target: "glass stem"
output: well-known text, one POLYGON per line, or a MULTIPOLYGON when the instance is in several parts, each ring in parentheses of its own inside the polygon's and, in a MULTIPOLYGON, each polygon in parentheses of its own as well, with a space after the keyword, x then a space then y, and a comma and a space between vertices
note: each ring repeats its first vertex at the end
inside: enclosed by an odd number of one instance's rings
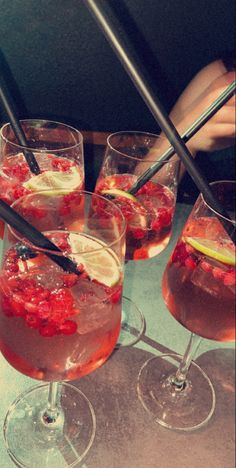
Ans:
POLYGON ((56 422, 60 413, 61 413, 60 409, 57 402, 58 400, 58 392, 59 394, 58 382, 50 382, 49 387, 48 400, 47 404, 47 408, 43 415, 43 420, 45 424, 50 425, 56 422))
POLYGON ((192 361, 193 357, 196 352, 202 338, 192 333, 186 350, 184 355, 181 361, 176 373, 172 378, 172 384, 179 390, 183 390, 185 387, 187 378, 187 374, 192 361))

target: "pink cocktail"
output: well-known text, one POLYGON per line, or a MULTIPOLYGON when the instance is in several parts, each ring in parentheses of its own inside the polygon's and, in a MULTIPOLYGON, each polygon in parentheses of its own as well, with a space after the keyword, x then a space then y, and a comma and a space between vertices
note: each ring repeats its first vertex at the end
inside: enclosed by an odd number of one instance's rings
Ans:
MULTIPOLYGON (((84 189, 84 168, 83 139, 82 135, 78 130, 63 123, 34 119, 30 119, 21 121, 21 125, 27 141, 27 147, 22 147, 17 140, 10 124, 3 125, 0 132, 0 179, 1 191, 0 198, 10 205, 19 198, 30 193, 49 189, 64 189, 66 193, 84 189), (26 160, 25 156, 29 151, 33 156, 40 170, 36 173, 32 172, 26 160)), ((3 225, 0 221, 0 239, 3 235, 3 225)))
POLYGON ((44 190, 47 188, 51 189, 62 188, 64 183, 66 185, 71 184, 72 190, 84 190, 84 179, 83 168, 78 165, 75 161, 60 157, 53 154, 45 152, 39 156, 40 155, 35 154, 36 159, 40 166, 41 170, 41 174, 38 176, 32 175, 23 153, 18 153, 13 156, 9 156, 2 162, 0 175, 1 193, 1 199, 10 205, 20 197, 36 191, 44 190))
POLYGON ((117 189, 125 192, 125 194, 117 193, 115 201, 122 211, 127 221, 126 248, 126 260, 138 260, 150 258, 160 253, 167 245, 170 239, 176 198, 175 194, 166 186, 152 181, 147 182, 134 196, 127 197, 126 192, 133 186, 137 179, 137 175, 115 174, 99 180, 96 188, 96 192, 102 194, 113 192, 114 187, 117 189))
MULTIPOLYGON (((56 380, 71 380, 79 378, 100 366, 108 357, 115 345, 120 331, 120 320, 122 285, 122 276, 118 280, 115 286, 111 287, 91 279, 84 270, 79 277, 75 274, 64 273, 59 266, 53 264, 51 260, 41 254, 23 261, 20 252, 23 247, 14 246, 5 253, 1 276, 0 348, 2 353, 11 365, 21 372, 32 378, 49 381, 56 380)), ((70 253, 70 239, 63 236, 63 246, 70 253)), ((59 239, 51 235, 50 239, 57 245, 62 245, 59 239)), ((76 234, 78 244, 88 239, 76 234)))
POLYGON ((48 466, 64 466, 65 459, 68 466, 73 466, 84 457, 92 443, 95 431, 95 417, 91 403, 77 388, 64 382, 78 379, 100 367, 108 358, 114 349, 120 331, 126 222, 119 208, 109 200, 88 192, 75 192, 65 195, 64 191, 47 190, 22 197, 13 204, 13 208, 26 220, 54 244, 59 250, 38 248, 11 228, 5 229, 0 277, 0 350, 10 365, 27 376, 47 383, 39 385, 17 399, 8 412, 4 426, 4 433, 9 453, 19 466, 42 466, 46 458, 48 466), (65 268, 65 257, 72 262, 73 269, 65 268), (15 418, 15 411, 25 415, 22 419, 15 418), (62 465, 57 461, 62 457, 62 465))
POLYGON ((183 229, 178 241, 164 271, 162 286, 164 300, 170 312, 177 321, 191 332, 189 343, 183 356, 174 353, 162 354, 148 360, 141 368, 138 380, 138 395, 145 409, 153 415, 156 421, 164 427, 186 431, 195 430, 201 427, 209 421, 214 411, 216 401, 214 388, 209 378, 193 359, 202 338, 225 342, 231 342, 235 340, 235 322, 236 262, 235 237, 236 228, 235 213, 235 207, 236 185, 235 181, 219 181, 211 184, 212 194, 221 206, 221 212, 216 212, 205 198, 200 194, 183 229))
POLYGON ((235 340, 235 313, 234 304, 236 280, 235 261, 235 248, 232 241, 222 239, 224 232, 222 225, 217 218, 202 217, 197 219, 190 219, 186 225, 171 257, 166 268, 163 279, 163 296, 169 310, 178 321, 189 330, 205 338, 226 342, 235 340), (209 242, 209 235, 212 240, 209 242))
MULTIPOLYGON (((144 174, 159 158, 170 143, 156 135, 145 132, 125 131, 111 134, 108 138, 104 158, 95 188, 95 192, 113 200, 116 205, 120 208, 127 221, 126 244, 126 261, 134 260, 135 261, 146 260, 160 254, 167 246, 171 236, 173 218, 175 209, 179 169, 179 161, 175 158, 164 163, 162 169, 133 194, 129 191, 135 184, 140 176, 144 174)), ((122 315, 122 328, 119 342, 120 346, 134 344, 141 336, 145 327, 145 319, 141 312, 134 308, 132 313, 124 309, 122 315)))

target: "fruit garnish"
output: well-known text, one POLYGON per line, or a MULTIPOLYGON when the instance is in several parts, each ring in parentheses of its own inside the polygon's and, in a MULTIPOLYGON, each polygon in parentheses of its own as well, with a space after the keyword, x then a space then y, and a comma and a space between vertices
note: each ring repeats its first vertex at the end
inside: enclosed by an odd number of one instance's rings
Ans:
POLYGON ((213 258, 223 263, 230 265, 236 265, 236 260, 235 253, 230 245, 225 243, 223 246, 221 242, 216 240, 212 240, 200 238, 188 237, 184 237, 184 241, 198 251, 209 257, 213 258))
POLYGON ((101 241, 97 241, 87 236, 82 236, 75 233, 70 233, 68 240, 72 252, 70 255, 73 260, 78 264, 82 265, 86 273, 87 273, 91 280, 95 280, 107 286, 112 287, 118 283, 120 279, 120 265, 119 260, 115 253, 101 241))
POLYGON ((140 227, 145 229, 147 226, 147 212, 145 208, 135 196, 131 194, 120 189, 112 188, 101 191, 101 194, 105 196, 111 196, 115 198, 117 203, 123 214, 127 220, 130 226, 136 227, 140 227))
POLYGON ((113 188, 111 189, 106 189, 101 191, 101 194, 105 196, 108 195, 109 195, 115 198, 118 197, 122 197, 126 198, 135 202, 137 202, 137 200, 134 195, 133 195, 128 192, 126 192, 120 189, 113 188))
POLYGON ((50 171, 46 171, 36 176, 31 177, 28 181, 23 184, 24 187, 34 192, 43 191, 47 195, 55 195, 60 194, 65 195, 71 192, 81 185, 81 178, 78 169, 73 165, 68 172, 50 171), (47 190, 51 190, 48 193, 47 190))

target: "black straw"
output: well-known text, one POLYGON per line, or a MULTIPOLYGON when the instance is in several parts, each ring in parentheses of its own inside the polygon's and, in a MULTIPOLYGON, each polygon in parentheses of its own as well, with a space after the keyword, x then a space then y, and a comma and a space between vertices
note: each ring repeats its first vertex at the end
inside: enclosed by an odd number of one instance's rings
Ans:
MULTIPOLYGON (((236 86, 236 80, 231 85, 227 87, 225 91, 208 107, 206 111, 202 113, 200 117, 194 121, 194 122, 181 136, 182 140, 186 143, 197 133, 216 112, 235 94, 236 86)), ((128 191, 129 193, 134 195, 142 186, 152 178, 175 153, 174 147, 170 147, 166 152, 161 155, 159 159, 140 176, 133 185, 128 191)))
MULTIPOLYGON (((185 166, 191 177, 209 205, 217 212, 224 217, 228 218, 227 214, 219 202, 214 196, 206 178, 200 171, 184 142, 179 134, 159 100, 153 93, 134 60, 129 54, 110 21, 103 11, 100 4, 94 0, 84 0, 85 5, 94 17, 105 36, 116 54, 118 58, 130 77, 147 106, 153 115, 158 124, 167 137, 174 149, 185 166)), ((236 243, 235 235, 235 231, 229 233, 228 223, 225 223, 225 228, 232 239, 236 243)))
POLYGON ((22 151, 25 157, 27 163, 31 172, 36 175, 40 174, 40 169, 38 164, 32 152, 26 149, 27 145, 27 141, 24 133, 19 121, 16 116, 12 107, 9 99, 6 93, 0 83, 0 98, 7 114, 11 124, 16 137, 19 143, 22 147, 22 151))
POLYGON ((41 249, 45 249, 44 253, 63 269, 65 271, 79 275, 82 273, 77 269, 77 265, 69 258, 62 255, 55 255, 48 251, 62 252, 58 247, 33 226, 29 223, 12 208, 4 202, 5 201, 0 200, 0 218, 21 234, 27 239, 35 246, 41 249))

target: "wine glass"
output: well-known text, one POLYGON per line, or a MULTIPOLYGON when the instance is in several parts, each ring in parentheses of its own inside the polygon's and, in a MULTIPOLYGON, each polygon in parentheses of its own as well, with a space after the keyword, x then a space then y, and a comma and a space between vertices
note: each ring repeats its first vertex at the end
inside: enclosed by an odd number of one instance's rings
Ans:
MULTIPOLYGON (((27 143, 26 148, 19 144, 14 132, 10 123, 3 125, 0 132, 0 175, 1 193, 0 198, 10 204, 22 196, 32 192, 54 188, 63 188, 69 191, 84 189, 84 167, 83 138, 81 133, 76 129, 66 124, 47 120, 30 119, 20 121, 21 126, 25 135, 27 143), (32 173, 25 157, 29 152, 33 155, 39 167, 40 173, 32 173)), ((3 238, 3 222, 0 227, 0 238, 3 238)))
MULTIPOLYGON (((126 262, 131 260, 138 261, 150 258, 160 253, 167 245, 171 236, 172 224, 175 206, 179 168, 179 160, 175 158, 163 164, 162 169, 140 188, 134 196, 128 191, 137 180, 159 157, 169 145, 166 139, 152 133, 133 131, 121 131, 110 135, 107 140, 105 155, 95 188, 96 192, 108 197, 113 197, 113 201, 120 207, 127 221, 126 246, 126 262)), ((145 320, 141 311, 133 303, 133 307, 126 311, 125 304, 122 308, 122 323, 121 332, 118 342, 118 346, 128 346, 137 342, 142 335, 145 327, 145 320)))
POLYGON ((10 365, 25 375, 44 382, 19 395, 9 408, 4 424, 4 437, 10 457, 21 467, 51 468, 55 467, 74 466, 83 459, 91 446, 95 435, 95 414, 91 403, 79 389, 67 382, 80 378, 96 369, 106 361, 115 346, 120 330, 126 222, 119 208, 112 202, 92 193, 77 191, 65 195, 64 190, 52 191, 48 190, 27 195, 17 200, 12 206, 21 216, 47 237, 59 248, 59 252, 37 248, 11 228, 5 229, 0 282, 0 350, 10 365), (76 272, 66 271, 60 266, 67 255, 77 266, 76 272))
POLYGON ((170 312, 179 323, 192 332, 187 349, 183 357, 176 354, 165 354, 151 358, 142 366, 138 380, 138 395, 145 409, 152 414, 157 422, 166 428, 189 431, 199 428, 208 422, 214 412, 215 404, 215 393, 212 383, 205 373, 192 359, 202 338, 225 342, 234 341, 235 335, 235 246, 229 233, 234 231, 236 226, 235 217, 236 185, 235 181, 219 181, 211 184, 212 189, 215 196, 228 214, 227 218, 214 211, 200 194, 185 225, 164 272, 162 285, 164 300, 170 312))

